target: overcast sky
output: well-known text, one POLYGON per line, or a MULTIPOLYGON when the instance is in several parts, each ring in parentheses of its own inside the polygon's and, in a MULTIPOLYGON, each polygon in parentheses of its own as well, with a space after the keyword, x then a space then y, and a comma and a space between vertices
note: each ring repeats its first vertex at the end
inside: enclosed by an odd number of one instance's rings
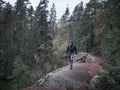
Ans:
MULTIPOLYGON (((57 14, 57 18, 59 19, 63 14, 64 13, 67 6, 67 4, 70 10, 70 12, 71 14, 75 6, 76 5, 78 4, 82 1, 80 0, 49 0, 49 1, 48 7, 49 11, 52 5, 52 3, 54 3, 56 8, 57 14)), ((40 0, 29 0, 34 8, 35 10, 38 4, 39 4, 40 0)), ((13 6, 16 1, 17 0, 4 0, 2 1, 7 1, 8 2, 9 1, 13 6)), ((87 4, 89 0, 82 0, 84 4, 85 7, 86 2, 87 4)))

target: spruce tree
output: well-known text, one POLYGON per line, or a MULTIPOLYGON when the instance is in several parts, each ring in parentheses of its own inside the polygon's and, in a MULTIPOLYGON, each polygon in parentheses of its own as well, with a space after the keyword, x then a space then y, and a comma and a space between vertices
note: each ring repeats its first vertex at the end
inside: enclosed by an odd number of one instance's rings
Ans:
POLYGON ((48 0, 41 0, 36 10, 35 15, 35 19, 34 26, 35 24, 34 31, 34 37, 35 35, 34 40, 35 44, 34 42, 36 49, 37 47, 37 51, 35 55, 37 55, 39 58, 40 59, 36 61, 36 66, 34 66, 38 69, 42 68, 41 69, 41 72, 44 73, 48 72, 47 71, 43 69, 47 67, 44 65, 49 64, 51 63, 52 53, 52 41, 51 41, 52 39, 50 35, 51 32, 49 32, 48 27, 48 17, 47 19, 48 15, 48 11, 47 8, 48 0))
POLYGON ((16 27, 15 25, 16 37, 17 49, 16 53, 21 54, 24 50, 25 40, 25 36, 27 28, 27 22, 26 24, 27 20, 26 15, 27 11, 26 13, 27 7, 28 3, 29 5, 29 0, 17 0, 17 2, 15 4, 15 21, 16 19, 15 23, 16 27))
POLYGON ((12 61, 14 58, 13 42, 13 33, 14 35, 13 31, 14 27, 13 20, 13 7, 8 3, 4 3, 5 6, 3 8, 1 5, 0 15, 1 19, 0 17, 0 58, 1 56, 0 61, 0 69, 1 73, 0 75, 0 79, 3 79, 7 82, 5 83, 2 82, 2 84, 1 84, 1 80, 0 83, 0 85, 3 85, 2 86, 2 88, 0 88, 1 90, 4 89, 6 90, 11 87, 8 86, 10 86, 10 82, 11 78, 8 78, 11 76, 12 70, 12 61))
POLYGON ((118 66, 120 65, 120 61, 118 60, 120 51, 119 42, 120 42, 119 31, 120 31, 119 28, 120 30, 119 17, 120 13, 118 11, 120 8, 119 4, 120 2, 119 0, 113 1, 115 0, 109 0, 105 2, 104 3, 104 4, 106 8, 104 9, 107 9, 106 13, 107 13, 105 17, 104 19, 103 17, 104 22, 106 26, 105 30, 106 29, 105 31, 104 29, 104 33, 102 39, 103 39, 102 44, 102 54, 107 61, 107 63, 108 63, 113 66, 118 66))
POLYGON ((84 11, 83 2, 81 1, 80 3, 76 5, 70 18, 70 23, 69 27, 71 28, 69 28, 70 32, 70 39, 74 40, 74 41, 76 45, 78 50, 83 51, 84 50, 85 52, 84 47, 83 43, 84 44, 83 42, 84 40, 83 41, 84 37, 83 28, 82 22, 83 24, 83 15, 84 11))
POLYGON ((65 11, 60 20, 60 22, 65 24, 66 23, 68 22, 70 14, 69 7, 67 7, 65 11))
POLYGON ((101 1, 97 0, 90 0, 90 1, 87 5, 86 3, 86 8, 84 13, 83 16, 83 28, 84 26, 83 30, 84 28, 84 32, 86 36, 85 40, 86 38, 85 43, 86 47, 86 51, 89 52, 100 55, 100 46, 99 48, 95 41, 95 32, 94 34, 95 26, 95 21, 96 19, 95 18, 97 9, 101 9, 102 8, 102 4, 101 1))
POLYGON ((56 16, 56 12, 54 3, 53 3, 51 8, 50 15, 50 29, 55 30, 56 19, 57 17, 56 16))
POLYGON ((46 9, 47 7, 47 0, 41 0, 36 10, 35 15, 35 19, 34 24, 35 28, 34 26, 35 32, 36 37, 35 35, 35 37, 37 41, 34 42, 38 45, 36 46, 38 46, 45 41, 45 36, 47 32, 48 28, 47 18, 48 10, 46 9))
MULTIPOLYGON (((31 6, 28 9, 27 11, 28 11, 28 14, 27 14, 27 28, 28 28, 27 39, 28 40, 29 44, 32 44, 32 41, 31 41, 33 37, 33 32, 35 32, 33 31, 33 26, 34 24, 33 23, 34 23, 34 18, 36 17, 34 16, 34 10, 33 7, 31 6), (31 43, 30 42, 31 42, 31 43)), ((30 45, 30 46, 32 46, 30 45)), ((31 48, 32 48, 32 47, 31 48)))
POLYGON ((82 17, 84 9, 83 6, 83 2, 81 0, 81 3, 75 6, 72 17, 77 20, 79 19, 79 21, 82 17))
POLYGON ((106 72, 102 73, 95 84, 95 90, 119 90, 120 86, 120 72, 119 74, 120 66, 119 68, 120 64, 120 60, 119 62, 120 54, 119 56, 120 50, 120 44, 119 46, 120 40, 120 36, 119 38, 120 32, 119 33, 120 29, 120 26, 119 28, 120 24, 118 23, 119 21, 119 17, 120 13, 118 11, 120 8, 120 4, 119 6, 120 1, 118 0, 106 0, 108 1, 103 1, 102 4, 104 8, 102 8, 102 12, 104 13, 103 17, 101 17, 99 23, 103 23, 101 25, 103 26, 100 26, 105 28, 102 28, 103 32, 102 30, 101 43, 101 54, 104 59, 104 64, 103 62, 104 70, 105 68, 106 72), (107 64, 107 65, 105 64, 106 62, 107 64))

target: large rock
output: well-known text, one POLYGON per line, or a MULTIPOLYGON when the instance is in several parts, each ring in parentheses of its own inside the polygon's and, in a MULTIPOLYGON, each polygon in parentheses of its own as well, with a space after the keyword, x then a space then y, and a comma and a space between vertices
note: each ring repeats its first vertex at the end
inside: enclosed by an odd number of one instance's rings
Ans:
POLYGON ((100 65, 102 62, 101 58, 98 57, 87 53, 81 52, 82 53, 78 53, 78 54, 73 56, 73 63, 74 61, 73 65, 72 70, 68 69, 70 68, 70 65, 64 66, 63 67, 58 69, 54 71, 49 73, 42 78, 34 85, 28 88, 24 89, 25 90, 87 90, 92 86, 90 82, 93 82, 94 80, 94 78, 93 77, 97 75, 102 72, 103 72, 103 70, 101 66, 100 65), (82 61, 83 59, 84 61, 84 62, 82 61))
POLYGON ((24 90, 67 90, 64 88, 59 88, 49 87, 43 86, 45 87, 41 86, 33 85, 33 86, 23 89, 24 90))
POLYGON ((92 78, 96 75, 97 75, 102 72, 102 67, 99 65, 95 63, 77 63, 77 62, 73 64, 73 66, 72 70, 69 69, 70 65, 65 66, 55 71, 49 73, 42 78, 33 86, 28 89, 24 89, 27 90, 88 90, 90 87, 90 82, 92 78))

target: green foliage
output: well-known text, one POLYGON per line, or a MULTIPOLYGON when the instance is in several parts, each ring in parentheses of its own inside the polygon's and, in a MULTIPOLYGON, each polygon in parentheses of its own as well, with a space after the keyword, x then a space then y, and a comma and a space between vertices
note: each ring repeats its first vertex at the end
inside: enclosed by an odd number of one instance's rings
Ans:
POLYGON ((119 70, 120 72, 120 67, 114 67, 110 69, 109 69, 108 73, 104 73, 101 75, 100 76, 98 79, 97 83, 95 85, 95 90, 119 90, 120 88, 120 83, 119 85, 120 81, 120 75, 119 70))
POLYGON ((22 58, 19 56, 17 56, 14 61, 13 63, 12 76, 13 80, 12 81, 12 90, 17 90, 29 85, 31 85, 31 78, 32 80, 31 74, 32 72, 26 64, 24 64, 22 58))
POLYGON ((55 4, 53 2, 50 12, 50 28, 52 31, 53 33, 55 29, 56 19, 57 16, 56 15, 55 4))
POLYGON ((110 77, 107 73, 103 73, 98 80, 98 81, 95 85, 95 90, 115 90, 112 88, 110 88, 114 86, 115 82, 112 77, 110 77))
POLYGON ((13 69, 12 73, 13 77, 19 76, 20 74, 28 70, 28 69, 24 63, 23 62, 21 57, 19 56, 17 57, 16 57, 14 62, 13 63, 13 69))
POLYGON ((65 51, 67 47, 67 34, 68 34, 64 28, 62 30, 61 28, 63 27, 59 27, 56 32, 55 39, 54 37, 53 44, 53 51, 54 49, 53 54, 54 56, 53 61, 54 59, 53 65, 53 69, 55 69, 62 66, 66 64, 67 60, 67 59, 64 58, 65 51))
POLYGON ((106 25, 106 27, 103 33, 102 40, 103 40, 102 43, 101 48, 102 46, 102 54, 103 56, 106 60, 106 62, 113 66, 117 66, 120 65, 120 60, 119 62, 120 55, 119 57, 120 49, 120 44, 119 46, 120 42, 120 32, 119 34, 120 28, 119 26, 120 24, 115 22, 118 22, 119 16, 118 18, 119 13, 116 13, 119 11, 117 11, 119 7, 118 3, 120 3, 118 0, 115 1, 111 0, 107 0, 109 1, 105 3, 107 9, 111 9, 108 11, 107 12, 106 19, 104 20, 106 25), (108 6, 109 5, 111 6, 108 6))
MULTIPOLYGON (((43 69, 45 67, 47 67, 47 65, 45 64, 45 65, 37 63, 35 59, 34 61, 34 54, 38 53, 45 57, 42 58, 40 57, 44 62, 45 63, 47 62, 49 66, 50 63, 51 65, 52 59, 51 61, 52 55, 52 39, 49 31, 47 17, 48 10, 46 9, 47 7, 47 0, 41 0, 39 8, 38 7, 35 14, 32 6, 28 7, 29 3, 29 0, 17 0, 14 7, 12 7, 8 2, 7 5, 4 1, 0 1, 0 24, 0 69, 1 73, 0 74, 0 85, 3 81, 4 83, 1 85, 5 86, 5 85, 11 87, 11 85, 14 90, 18 90, 23 87, 31 84, 31 82, 34 82, 38 79, 34 80, 33 79, 35 78, 30 76, 33 75, 34 71, 37 71, 36 68, 37 64, 38 65, 43 68, 38 68, 40 72, 39 73, 42 74, 41 72, 45 72, 47 70, 43 69), (37 52, 37 48, 41 46, 43 46, 43 52, 37 52), (5 5, 1 6, 3 3, 5 5), (29 69, 32 68, 32 70, 29 69)), ((3 87, 2 89, 5 90, 3 89, 7 90, 6 86, 4 89, 3 87)))
POLYGON ((119 43, 120 39, 119 34, 118 35, 115 31, 111 30, 107 30, 105 34, 104 32, 104 38, 102 44, 103 51, 102 52, 103 55, 106 59, 108 63, 114 66, 119 65, 120 65, 119 58, 120 58, 119 55, 120 52, 118 51, 120 50, 119 43))
POLYGON ((68 22, 70 14, 68 6, 65 11, 60 20, 60 22, 64 24, 68 22))
POLYGON ((85 43, 86 39, 86 38, 83 27, 83 23, 84 17, 83 19, 84 15, 84 11, 83 2, 80 2, 79 4, 75 6, 73 13, 70 19, 70 22, 68 26, 69 34, 69 39, 74 41, 75 44, 79 52, 80 51, 86 51, 85 43))

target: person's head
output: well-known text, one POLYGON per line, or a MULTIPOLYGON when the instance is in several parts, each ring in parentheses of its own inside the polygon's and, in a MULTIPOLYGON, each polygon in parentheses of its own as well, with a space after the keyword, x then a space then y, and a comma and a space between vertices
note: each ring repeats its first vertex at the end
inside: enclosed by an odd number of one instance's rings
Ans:
POLYGON ((70 41, 70 45, 73 45, 73 41, 70 41))
POLYGON ((71 43, 73 43, 72 39, 70 42, 71 43))

